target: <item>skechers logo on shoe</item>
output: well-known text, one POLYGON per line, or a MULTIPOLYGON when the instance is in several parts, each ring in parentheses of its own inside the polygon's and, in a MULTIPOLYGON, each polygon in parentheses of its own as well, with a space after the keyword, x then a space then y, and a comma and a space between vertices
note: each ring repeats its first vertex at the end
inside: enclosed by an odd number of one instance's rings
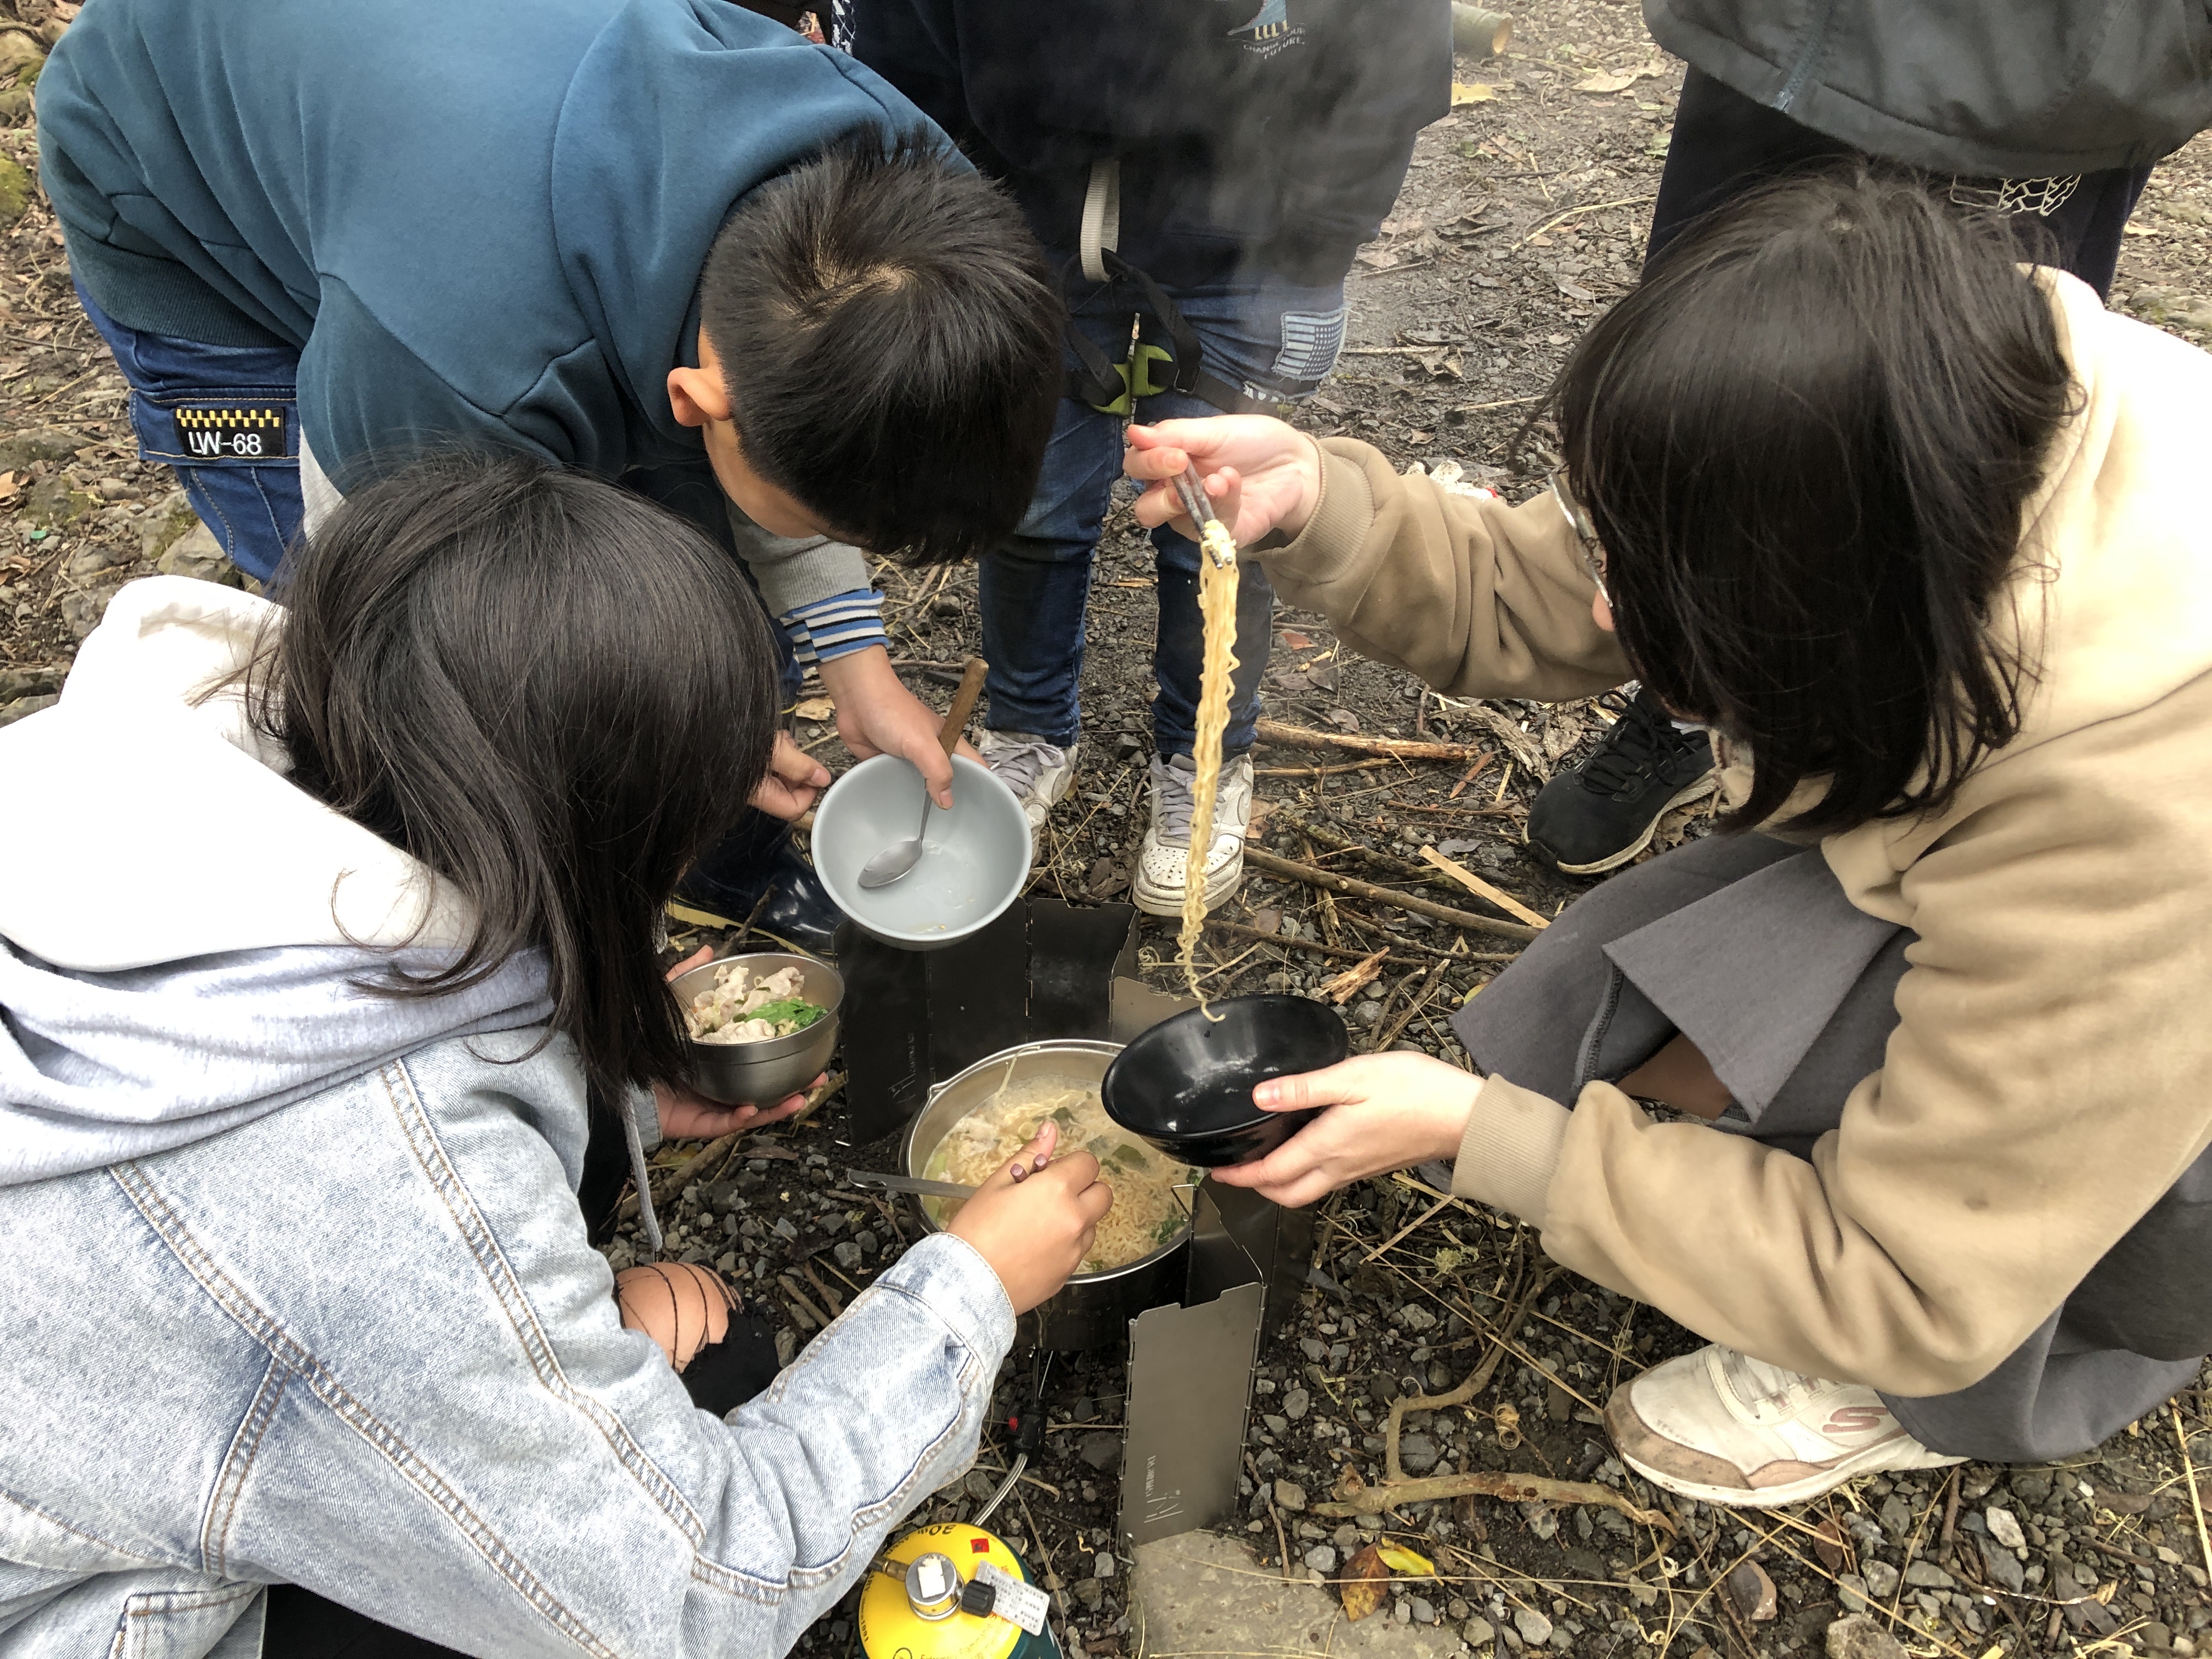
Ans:
POLYGON ((1825 1437, 1838 1437, 1877 1432, 1886 1427, 1889 1420, 1889 1413, 1881 1407, 1861 1405, 1838 1408, 1819 1431, 1825 1437))

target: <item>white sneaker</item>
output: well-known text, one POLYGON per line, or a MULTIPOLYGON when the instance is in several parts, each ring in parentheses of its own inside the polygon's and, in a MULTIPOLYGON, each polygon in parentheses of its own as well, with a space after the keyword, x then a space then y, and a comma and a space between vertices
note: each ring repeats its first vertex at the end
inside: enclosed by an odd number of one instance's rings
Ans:
MULTIPOLYGON (((1141 845, 1132 891, 1137 908, 1155 915, 1176 916, 1182 914, 1186 890, 1195 774, 1192 757, 1180 754, 1164 761, 1156 756, 1151 763, 1151 819, 1141 845)), ((1242 882, 1244 843, 1253 799, 1253 769, 1249 756, 1224 763, 1217 788, 1213 837, 1204 866, 1205 904, 1209 912, 1229 897, 1242 882)))
POLYGON ((976 748, 985 763, 1022 803, 1033 835, 1042 828, 1053 805, 1065 797, 1072 786, 1079 753, 1079 744, 1061 747, 1033 734, 985 728, 976 748))
POLYGON ((1650 1481, 1684 1497, 1723 1505, 1769 1508, 1800 1503, 1820 1495, 1863 1474, 1945 1467, 1966 1460, 1933 1452, 1909 1435, 1870 1387, 1820 1379, 1784 1370, 1715 1343, 1648 1370, 1614 1391, 1605 1409, 1605 1424, 1624 1462, 1650 1481))

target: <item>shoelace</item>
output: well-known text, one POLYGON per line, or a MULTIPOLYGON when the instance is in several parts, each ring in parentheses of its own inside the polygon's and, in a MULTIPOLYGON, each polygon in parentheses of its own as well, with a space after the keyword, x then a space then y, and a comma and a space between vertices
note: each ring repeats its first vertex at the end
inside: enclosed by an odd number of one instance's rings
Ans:
POLYGON ((1723 1376, 1730 1389, 1747 1406, 1756 1407, 1768 1401, 1785 1399, 1794 1389, 1809 1393, 1820 1382, 1818 1379, 1759 1360, 1741 1352, 1723 1347, 1720 1364, 1723 1376))
POLYGON ((1190 819, 1194 807, 1194 767, 1187 769, 1188 757, 1174 757, 1185 764, 1177 765, 1155 756, 1151 763, 1151 775, 1159 801, 1158 827, 1163 843, 1188 846, 1190 819))
POLYGON ((994 746, 988 756, 990 769, 1018 798, 1028 796, 1042 771, 1065 764, 1066 750, 1038 738, 994 746))
POLYGON ((1619 791, 1641 776, 1656 776, 1668 761, 1703 738, 1702 732, 1678 731, 1670 718, 1644 696, 1611 693, 1601 701, 1618 711, 1619 716, 1580 775, 1586 786, 1606 794, 1619 791))

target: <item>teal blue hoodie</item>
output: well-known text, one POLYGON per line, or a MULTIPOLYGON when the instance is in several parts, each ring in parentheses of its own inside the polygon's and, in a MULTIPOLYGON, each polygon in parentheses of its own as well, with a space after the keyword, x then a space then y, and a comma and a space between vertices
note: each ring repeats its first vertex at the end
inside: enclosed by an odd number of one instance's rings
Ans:
POLYGON ((699 434, 674 422, 664 386, 672 366, 696 363, 696 287, 708 244, 740 198, 843 132, 927 128, 915 108, 857 62, 722 0, 89 0, 44 70, 39 91, 42 181, 63 223, 77 279, 107 313, 132 328, 218 343, 297 346, 301 423, 342 489, 363 459, 444 441, 506 443, 602 475, 702 456, 699 434))

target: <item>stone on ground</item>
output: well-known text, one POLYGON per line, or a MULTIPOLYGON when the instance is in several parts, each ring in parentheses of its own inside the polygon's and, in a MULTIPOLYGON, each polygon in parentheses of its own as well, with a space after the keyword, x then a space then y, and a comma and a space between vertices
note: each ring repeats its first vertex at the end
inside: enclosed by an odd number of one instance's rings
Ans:
POLYGON ((1461 1651, 1462 1634, 1449 1625, 1398 1621, 1388 1607, 1356 1624, 1346 1621, 1335 1595, 1304 1575, 1288 1583, 1234 1539, 1203 1533, 1191 1533, 1139 1547, 1133 1574, 1132 1623, 1141 1621, 1144 1652, 1267 1655, 1386 1656, 1386 1659, 1444 1659, 1461 1651))
POLYGON ((1844 1618, 1826 1626, 1826 1648, 1827 1659, 1906 1659, 1906 1650, 1873 1616, 1863 1614, 1844 1618))

